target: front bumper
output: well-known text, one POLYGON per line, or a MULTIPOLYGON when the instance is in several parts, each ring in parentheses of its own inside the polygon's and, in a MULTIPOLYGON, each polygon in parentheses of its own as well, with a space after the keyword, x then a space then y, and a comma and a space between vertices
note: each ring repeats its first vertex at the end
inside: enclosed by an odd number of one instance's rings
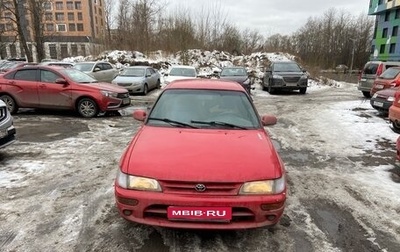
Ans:
POLYGON ((16 141, 16 136, 15 138, 16 130, 14 126, 11 126, 4 130, 4 132, 0 131, 0 149, 5 147, 11 144, 16 141))
POLYGON ((282 89, 293 90, 297 90, 301 88, 306 88, 308 85, 308 79, 304 79, 300 78, 292 77, 292 79, 290 78, 275 78, 273 79, 271 87, 275 89, 282 89))
POLYGON ((393 105, 389 107, 389 115, 388 115, 390 122, 396 122, 400 123, 400 107, 398 107, 393 105))
POLYGON ((169 194, 158 192, 148 192, 129 190, 114 186, 115 190, 116 203, 118 210, 122 217, 130 221, 148 225, 174 228, 195 229, 240 229, 255 228, 265 226, 272 226, 277 224, 283 213, 286 196, 286 192, 278 195, 258 196, 214 196, 169 194), (167 219, 167 209, 169 206, 194 207, 232 207, 232 217, 231 221, 227 222, 195 221, 185 220, 176 221, 167 219), (260 205, 269 205, 268 210, 262 210, 260 205))
POLYGON ((373 108, 381 112, 387 113, 388 112, 390 107, 393 103, 392 101, 387 101, 387 99, 381 99, 377 98, 373 99, 371 97, 370 103, 373 108))

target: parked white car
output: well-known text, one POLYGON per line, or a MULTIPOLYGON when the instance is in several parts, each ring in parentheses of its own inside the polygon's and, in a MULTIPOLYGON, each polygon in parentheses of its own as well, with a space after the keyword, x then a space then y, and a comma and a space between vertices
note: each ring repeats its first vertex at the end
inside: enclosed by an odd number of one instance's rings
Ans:
POLYGON ((108 62, 78 62, 80 63, 76 63, 73 67, 79 70, 88 74, 100 82, 106 82, 110 83, 118 74, 119 70, 115 68, 108 62))
POLYGON ((0 98, 0 149, 7 146, 15 141, 15 137, 16 131, 14 126, 13 125, 13 119, 5 103, 0 98))
POLYGON ((169 84, 171 82, 176 80, 187 79, 193 79, 197 78, 197 73, 196 68, 192 66, 180 65, 173 65, 169 70, 164 76, 164 82, 165 84, 169 84))

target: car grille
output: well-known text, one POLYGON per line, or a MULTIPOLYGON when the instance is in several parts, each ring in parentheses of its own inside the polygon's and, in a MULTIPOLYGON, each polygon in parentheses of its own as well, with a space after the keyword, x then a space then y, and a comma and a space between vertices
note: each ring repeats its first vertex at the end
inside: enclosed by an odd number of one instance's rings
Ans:
POLYGON ((240 187, 242 183, 229 183, 207 182, 186 182, 164 181, 160 181, 160 183, 164 193, 177 194, 190 194, 213 195, 219 195, 223 196, 232 195, 237 195, 240 187), (206 189, 202 192, 196 191, 196 185, 200 184, 204 185, 206 189))
POLYGON ((117 98, 129 98, 129 93, 128 92, 126 93, 119 93, 117 96, 117 98))
POLYGON ((130 83, 117 83, 118 86, 123 86, 124 87, 133 85, 130 83))
MULTIPOLYGON (((167 214, 167 210, 168 206, 166 205, 151 205, 144 210, 143 217, 146 218, 157 219, 168 220, 167 214)), ((250 210, 246 208, 240 207, 233 207, 232 210, 232 218, 231 222, 251 222, 255 220, 255 216, 253 212, 250 210)), ((196 221, 196 223, 201 223, 201 221, 196 221)), ((204 223, 208 223, 210 222, 204 221, 204 223)), ((214 222, 212 223, 218 224, 218 222, 214 222)), ((223 225, 226 222, 222 222, 223 225)))
POLYGON ((7 114, 7 108, 5 107, 1 107, 0 110, 0 121, 2 121, 6 118, 7 114))
POLYGON ((300 77, 285 77, 283 78, 285 82, 292 83, 297 83, 299 81, 300 77))

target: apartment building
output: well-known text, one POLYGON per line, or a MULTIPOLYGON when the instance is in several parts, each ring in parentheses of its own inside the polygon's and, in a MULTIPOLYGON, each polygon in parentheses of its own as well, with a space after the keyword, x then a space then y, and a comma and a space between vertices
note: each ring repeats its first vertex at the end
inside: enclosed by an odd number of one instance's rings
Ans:
MULTIPOLYGON (((59 59, 81 55, 86 56, 90 54, 95 54, 103 50, 102 45, 104 40, 105 26, 104 0, 37 0, 42 2, 43 14, 42 23, 43 21, 42 29, 44 36, 44 47, 46 58, 59 59)), ((16 26, 15 22, 10 21, 14 16, 9 7, 13 7, 12 2, 5 0, 2 5, 0 19, 0 54, 1 58, 5 58, 24 57, 25 53, 16 35, 16 26)), ((33 43, 33 32, 31 19, 29 13, 28 0, 23 0, 19 2, 18 9, 22 15, 19 21, 23 25, 24 33, 27 34, 28 46, 34 53, 36 49, 33 43)))
POLYGON ((399 31, 400 21, 400 0, 370 0, 369 9, 369 15, 376 15, 375 27, 372 44, 371 51, 371 60, 393 61, 400 61, 400 35, 399 31))

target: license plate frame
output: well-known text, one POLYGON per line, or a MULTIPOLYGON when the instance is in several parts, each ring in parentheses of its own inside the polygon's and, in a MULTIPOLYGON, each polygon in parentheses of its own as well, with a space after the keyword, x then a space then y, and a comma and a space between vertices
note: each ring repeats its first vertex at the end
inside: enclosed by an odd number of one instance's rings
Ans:
POLYGON ((230 222, 232 219, 232 207, 198 207, 172 206, 167 207, 167 216, 169 220, 176 221, 196 221, 217 222, 230 222))
POLYGON ((385 106, 384 105, 384 103, 382 102, 375 101, 373 102, 374 106, 381 107, 385 106))
POLYGON ((130 98, 125 98, 122 100, 122 104, 125 105, 132 103, 131 102, 130 98))
POLYGON ((378 89, 383 89, 384 87, 384 85, 381 85, 379 84, 375 86, 377 90, 378 89))

